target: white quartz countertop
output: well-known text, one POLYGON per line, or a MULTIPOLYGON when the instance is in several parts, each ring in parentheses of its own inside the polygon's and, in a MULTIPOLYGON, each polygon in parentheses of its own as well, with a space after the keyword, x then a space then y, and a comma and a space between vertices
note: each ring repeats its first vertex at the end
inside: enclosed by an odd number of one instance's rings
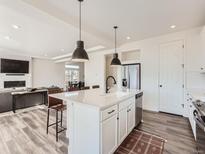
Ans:
POLYGON ((190 89, 186 91, 191 95, 194 100, 199 100, 203 102, 205 102, 205 89, 190 89))
POLYGON ((122 101, 132 97, 141 92, 142 91, 136 90, 117 91, 111 93, 105 94, 102 89, 92 89, 90 90, 84 90, 73 92, 66 92, 55 94, 53 94, 49 95, 49 96, 63 100, 67 102, 68 104, 70 100, 70 102, 79 103, 86 105, 93 106, 98 108, 101 110, 105 109, 109 107, 119 103, 122 101))

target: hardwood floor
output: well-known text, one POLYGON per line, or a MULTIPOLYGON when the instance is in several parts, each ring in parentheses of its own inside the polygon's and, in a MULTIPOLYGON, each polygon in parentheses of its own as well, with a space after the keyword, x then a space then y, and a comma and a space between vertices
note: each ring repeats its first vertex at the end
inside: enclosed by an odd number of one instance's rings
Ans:
MULTIPOLYGON (((3 116, 0 113, 0 153, 7 154, 67 154, 68 141, 65 136, 65 132, 61 133, 59 137, 59 142, 56 142, 55 137, 55 127, 50 127, 48 136, 46 133, 46 119, 47 113, 45 109, 41 108, 34 108, 34 109, 27 111, 15 114, 11 113, 3 116)), ((185 118, 166 114, 162 113, 156 113, 144 111, 143 116, 144 123, 138 128, 148 132, 162 137, 167 140, 165 147, 164 154, 196 154, 196 147, 188 120, 185 118)), ((55 115, 51 113, 51 120, 54 121, 55 115)), ((66 118, 64 118, 64 126, 65 124, 66 118)))
MULTIPOLYGON (((28 111, 20 113, 16 113, 16 114, 11 113, 8 115, 0 117, 0 153, 5 154, 65 154, 67 153, 68 141, 65 137, 65 132, 62 132, 59 136, 59 142, 56 142, 55 135, 55 126, 49 128, 49 133, 47 136, 46 131, 46 121, 47 113, 45 109, 39 108, 28 111)), ((50 119, 53 123, 55 119, 54 120, 55 115, 53 114, 50 119)))
POLYGON ((164 154, 196 154, 196 145, 193 134, 192 133, 191 127, 187 118, 182 117, 163 113, 158 113, 154 112, 144 111, 143 114, 143 121, 144 121, 142 125, 140 125, 139 129, 143 130, 148 132, 162 137, 168 141, 165 144, 164 154))

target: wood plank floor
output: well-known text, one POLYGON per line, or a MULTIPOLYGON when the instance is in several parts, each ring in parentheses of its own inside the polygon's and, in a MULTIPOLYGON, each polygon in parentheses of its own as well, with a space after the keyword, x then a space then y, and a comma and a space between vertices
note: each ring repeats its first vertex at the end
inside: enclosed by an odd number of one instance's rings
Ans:
MULTIPOLYGON (((67 153, 68 141, 65 137, 65 132, 62 132, 59 137, 59 142, 56 142, 55 135, 55 127, 50 127, 49 129, 49 133, 47 136, 46 131, 46 121, 47 113, 45 109, 41 108, 35 108, 35 109, 15 114, 11 113, 9 115, 3 116, 0 117, 0 153, 3 154, 65 154, 67 153)), ((54 122, 55 118, 54 120, 55 115, 53 113, 51 116, 51 122, 54 122)))
POLYGON ((163 113, 158 113, 154 112, 144 111, 143 114, 143 121, 144 121, 142 125, 140 125, 139 129, 143 130, 148 132, 162 137, 168 141, 165 144, 164 154, 196 154, 196 145, 193 134, 192 133, 191 127, 187 118, 182 117, 163 113))
MULTIPOLYGON (((49 135, 46 134, 46 119, 47 113, 45 109, 41 108, 35 108, 29 111, 21 112, 16 114, 10 113, 4 116, 0 115, 0 153, 5 154, 67 154, 68 141, 65 136, 65 133, 62 133, 59 138, 59 142, 55 142, 55 127, 49 129, 49 135)), ((165 149, 164 154, 195 154, 196 150, 195 151, 196 147, 188 120, 185 118, 166 114, 162 113, 156 113, 145 111, 144 110, 143 117, 144 122, 140 125, 139 129, 146 131, 150 133, 158 135, 166 139, 165 149)), ((51 115, 51 120, 54 121, 55 114, 51 115)))

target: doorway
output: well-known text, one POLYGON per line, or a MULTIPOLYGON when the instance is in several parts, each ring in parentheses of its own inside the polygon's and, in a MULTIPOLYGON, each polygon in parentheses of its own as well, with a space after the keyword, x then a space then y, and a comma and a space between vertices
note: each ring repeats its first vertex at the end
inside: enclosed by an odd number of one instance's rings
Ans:
POLYGON ((174 41, 167 43, 161 44, 160 47, 160 51, 159 55, 160 59, 159 83, 159 110, 163 112, 171 113, 172 114, 183 115, 183 103, 184 83, 184 58, 183 53, 184 49, 183 40, 177 40, 179 41, 174 41))

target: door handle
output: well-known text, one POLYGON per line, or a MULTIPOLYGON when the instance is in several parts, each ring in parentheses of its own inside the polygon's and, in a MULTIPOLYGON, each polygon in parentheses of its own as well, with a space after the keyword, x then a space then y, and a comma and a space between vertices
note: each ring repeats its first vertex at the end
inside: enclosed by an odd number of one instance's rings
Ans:
POLYGON ((160 89, 162 86, 163 85, 159 85, 160 89))

